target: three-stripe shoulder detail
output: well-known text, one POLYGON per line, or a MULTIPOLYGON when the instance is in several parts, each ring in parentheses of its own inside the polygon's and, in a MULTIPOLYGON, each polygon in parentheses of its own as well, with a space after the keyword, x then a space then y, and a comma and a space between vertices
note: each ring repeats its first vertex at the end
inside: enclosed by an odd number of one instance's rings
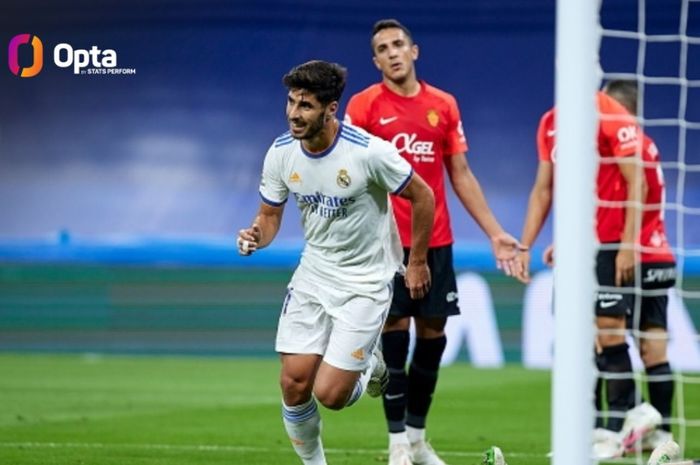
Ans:
POLYGON ((350 127, 343 125, 340 135, 340 137, 351 142, 364 147, 368 147, 370 139, 369 137, 350 127))
POLYGON ((292 143, 294 140, 294 139, 289 132, 289 131, 276 138, 273 145, 276 148, 292 143))

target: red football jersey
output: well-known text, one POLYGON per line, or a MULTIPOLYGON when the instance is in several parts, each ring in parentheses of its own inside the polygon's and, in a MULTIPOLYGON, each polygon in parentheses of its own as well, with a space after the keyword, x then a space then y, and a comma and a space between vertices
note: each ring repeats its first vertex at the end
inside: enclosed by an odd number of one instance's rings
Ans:
MULTIPOLYGON (((421 91, 415 97, 403 97, 393 92, 383 83, 375 84, 356 94, 349 101, 346 112, 346 121, 394 144, 400 153, 433 190, 436 202, 433 232, 429 243, 430 247, 444 246, 454 243, 446 200, 443 157, 465 154, 468 149, 456 100, 452 95, 420 81, 421 91)), ((411 247, 411 206, 408 200, 392 195, 392 203, 403 247, 411 247)))
MULTIPOLYGON (((637 153, 640 130, 633 118, 622 105, 606 94, 598 91, 597 96, 598 111, 601 116, 598 129, 598 150, 600 158, 596 182, 596 188, 598 199, 602 201, 624 201, 626 197, 626 183, 616 163, 604 160, 607 158, 633 156, 637 153)), ((601 243, 620 242, 624 227, 625 209, 620 207, 598 206, 596 216, 596 227, 598 239, 601 243)), ((537 136, 538 155, 540 160, 544 161, 555 162, 556 158, 555 125, 555 112, 553 108, 543 115, 540 121, 537 136)))
POLYGON ((645 207, 643 215, 640 242, 642 246, 641 261, 645 263, 674 262, 675 260, 667 239, 664 218, 664 207, 666 195, 664 178, 659 159, 659 151, 652 139, 643 134, 643 148, 642 155, 644 163, 646 183, 648 188, 645 203, 645 207))
MULTIPOLYGON (((647 185, 647 193, 644 202, 645 207, 642 218, 642 227, 638 242, 642 245, 641 258, 642 263, 669 263, 675 260, 667 239, 664 220, 665 186, 663 174, 659 160, 659 152, 654 142, 647 135, 642 133, 642 158, 644 165, 645 178, 647 185)), ((615 192, 615 201, 624 202, 627 198, 627 186, 623 183, 623 188, 615 192)))

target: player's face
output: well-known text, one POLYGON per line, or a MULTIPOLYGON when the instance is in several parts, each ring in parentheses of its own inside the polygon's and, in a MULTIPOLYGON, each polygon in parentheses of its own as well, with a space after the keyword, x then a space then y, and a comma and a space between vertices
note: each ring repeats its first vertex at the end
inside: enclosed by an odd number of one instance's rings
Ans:
POLYGON ((374 35, 372 43, 374 55, 373 60, 378 69, 381 71, 384 77, 398 84, 401 84, 414 75, 414 62, 418 57, 418 48, 404 32, 404 31, 398 28, 389 28, 381 30, 374 35))
POLYGON ((292 137, 296 139, 311 139, 318 135, 324 127, 325 123, 331 118, 328 107, 321 104, 314 95, 302 89, 294 89, 289 91, 287 100, 286 113, 292 137))

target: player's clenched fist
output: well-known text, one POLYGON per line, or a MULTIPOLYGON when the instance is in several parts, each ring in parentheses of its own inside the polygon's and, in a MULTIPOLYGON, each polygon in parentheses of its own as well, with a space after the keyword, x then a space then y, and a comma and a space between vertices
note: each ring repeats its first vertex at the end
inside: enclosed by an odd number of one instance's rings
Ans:
POLYGON ((261 229, 257 224, 253 224, 250 228, 240 230, 237 239, 237 246, 240 255, 248 256, 257 250, 261 237, 261 229))

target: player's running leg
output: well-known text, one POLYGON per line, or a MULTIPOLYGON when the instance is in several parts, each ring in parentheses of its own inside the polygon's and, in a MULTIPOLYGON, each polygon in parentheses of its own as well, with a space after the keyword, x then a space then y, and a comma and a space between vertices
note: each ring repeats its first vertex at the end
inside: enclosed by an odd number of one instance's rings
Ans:
POLYGON ((327 408, 338 410, 354 404, 366 390, 372 397, 378 397, 386 387, 388 377, 385 363, 378 345, 391 298, 391 287, 387 286, 371 297, 366 295, 355 295, 345 292, 337 291, 327 294, 327 312, 332 321, 332 327, 324 357, 317 374, 314 386, 314 395, 327 408))
POLYGON ((326 465, 325 457, 321 439, 321 420, 315 399, 311 395, 315 375, 322 358, 316 355, 281 354, 282 368, 280 382, 283 394, 282 416, 285 428, 295 451, 305 465, 326 465))
POLYGON ((371 397, 378 397, 387 390, 389 379, 388 371, 382 355, 382 351, 377 347, 372 353, 369 368, 362 372, 356 381, 352 392, 350 396, 346 401, 345 406, 350 406, 357 402, 365 391, 371 397))
POLYGON ((367 394, 371 397, 378 397, 385 393, 387 389, 389 381, 389 374, 387 366, 384 359, 383 354, 380 348, 376 347, 372 355, 372 360, 369 372, 370 374, 366 388, 367 394))

